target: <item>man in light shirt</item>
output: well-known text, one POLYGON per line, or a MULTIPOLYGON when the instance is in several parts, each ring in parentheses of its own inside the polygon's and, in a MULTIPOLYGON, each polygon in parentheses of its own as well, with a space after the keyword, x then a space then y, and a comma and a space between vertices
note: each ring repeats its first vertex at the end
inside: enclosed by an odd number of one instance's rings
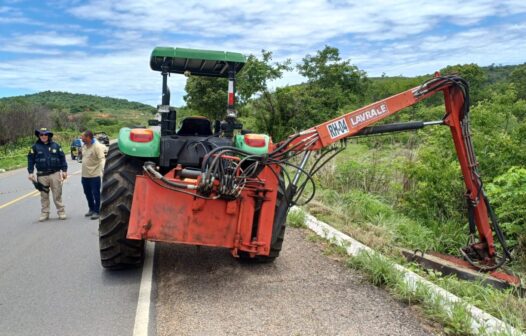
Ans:
POLYGON ((82 186, 88 202, 89 210, 84 216, 89 217, 94 220, 99 218, 100 204, 101 179, 105 163, 105 146, 94 139, 93 131, 87 130, 82 133, 82 140, 84 144, 82 148, 82 186))

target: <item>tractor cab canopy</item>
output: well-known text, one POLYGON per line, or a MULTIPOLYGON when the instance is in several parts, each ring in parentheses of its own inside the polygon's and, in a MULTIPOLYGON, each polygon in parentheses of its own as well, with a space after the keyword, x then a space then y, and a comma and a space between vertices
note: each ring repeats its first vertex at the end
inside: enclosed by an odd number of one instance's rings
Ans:
POLYGON ((229 65, 236 73, 240 71, 246 62, 246 57, 241 53, 218 51, 181 48, 163 47, 156 47, 151 54, 150 65, 152 70, 159 71, 164 71, 181 74, 214 77, 229 77, 229 65))

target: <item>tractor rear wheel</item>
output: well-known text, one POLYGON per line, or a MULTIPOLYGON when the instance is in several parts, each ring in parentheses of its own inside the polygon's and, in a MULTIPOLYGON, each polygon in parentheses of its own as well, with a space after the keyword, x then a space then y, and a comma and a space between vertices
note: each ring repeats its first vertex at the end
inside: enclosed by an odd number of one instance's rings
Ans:
POLYGON ((102 267, 110 269, 121 269, 141 266, 144 258, 144 241, 140 240, 131 240, 126 238, 135 182, 136 175, 141 174, 142 170, 143 162, 138 159, 124 155, 119 150, 117 144, 111 144, 106 161, 102 186, 100 219, 99 226, 99 244, 102 267))
MULTIPOLYGON (((239 260, 244 262, 265 263, 273 262, 279 255, 281 251, 284 239, 286 227, 286 216, 281 217, 278 213, 278 210, 282 202, 286 202, 284 188, 284 179, 282 174, 280 174, 279 184, 276 204, 275 208, 274 223, 273 228, 274 226, 275 230, 273 230, 269 255, 267 256, 258 255, 254 257, 250 257, 249 253, 244 251, 239 252, 239 260), (284 218, 281 221, 280 218, 284 218), (279 223, 276 221, 280 221, 279 223)), ((288 213, 288 206, 286 210, 288 213)))

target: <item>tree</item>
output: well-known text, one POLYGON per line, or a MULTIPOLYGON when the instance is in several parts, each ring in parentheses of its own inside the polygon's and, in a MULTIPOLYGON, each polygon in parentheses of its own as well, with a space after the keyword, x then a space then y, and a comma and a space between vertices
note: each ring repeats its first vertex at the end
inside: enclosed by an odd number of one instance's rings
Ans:
POLYGON ((305 76, 308 80, 309 84, 323 88, 339 88, 346 97, 348 99, 360 93, 365 75, 365 73, 350 63, 350 60, 342 60, 339 54, 339 49, 332 47, 326 45, 323 50, 317 52, 316 56, 307 55, 303 60, 303 64, 299 64, 297 67, 301 75, 305 76))
MULTIPOLYGON (((273 93, 268 92, 267 87, 260 87, 262 94, 251 104, 252 112, 256 119, 256 124, 260 130, 271 135, 276 142, 295 132, 310 127, 328 120, 340 114, 341 110, 356 102, 362 96, 362 90, 366 85, 365 74, 356 67, 350 64, 350 60, 342 61, 339 55, 338 49, 326 46, 324 50, 318 52, 316 56, 307 56, 303 59, 303 63, 296 66, 300 73, 308 79, 308 83, 276 89, 273 93)), ((285 66, 274 68, 279 75, 282 70, 288 69, 288 63, 285 66)), ((266 70, 267 78, 273 78, 272 72, 266 70)), ((264 63, 268 64, 269 59, 264 57, 264 63)), ((264 66, 259 70, 265 70, 264 66)))
POLYGON ((508 243, 511 248, 516 248, 518 257, 522 263, 526 262, 526 208, 523 203, 526 198, 526 168, 517 166, 513 166, 505 173, 495 178, 493 183, 489 184, 487 189, 489 195, 495 206, 496 212, 501 221, 502 228, 508 239, 508 243))
POLYGON ((269 91, 267 82, 281 78, 284 71, 291 71, 290 60, 288 59, 281 63, 277 62, 271 63, 272 59, 272 52, 263 50, 261 52, 261 61, 255 55, 249 55, 247 62, 242 71, 238 77, 238 81, 237 88, 240 102, 245 103, 256 94, 261 94, 269 91))
POLYGON ((14 101, 4 104, 0 103, 0 145, 17 142, 16 141, 21 137, 32 135, 35 128, 40 127, 50 127, 52 123, 50 116, 51 111, 45 107, 40 105, 34 105, 25 103, 18 101, 14 101))
POLYGON ((482 68, 475 64, 472 63, 470 64, 448 66, 440 71, 442 75, 449 74, 457 74, 468 82, 470 89, 470 95, 472 102, 478 101, 484 97, 481 93, 481 90, 488 78, 486 74, 482 68))
POLYGON ((251 105, 256 121, 257 130, 270 134, 275 141, 279 141, 296 131, 306 128, 308 128, 304 126, 314 122, 310 120, 306 123, 303 121, 313 115, 312 111, 307 111, 305 108, 315 106, 305 100, 310 98, 304 94, 305 92, 301 87, 295 86, 278 88, 272 94, 268 91, 264 91, 260 97, 254 101, 251 105))
POLYGON ((213 120, 218 119, 222 119, 226 113, 227 99, 227 80, 223 78, 213 78, 192 76, 187 81, 185 88, 187 94, 183 97, 188 107, 196 112, 213 120))
MULTIPOLYGON (((267 82, 281 77, 284 70, 290 70, 289 59, 282 63, 275 62, 271 64, 272 58, 272 53, 268 51, 262 50, 262 55, 261 60, 253 55, 249 55, 246 63, 242 70, 236 77, 236 90, 237 104, 240 108, 252 97, 256 94, 261 94, 268 91, 267 82)), ((221 78, 195 77, 190 77, 187 82, 185 89, 187 93, 184 97, 188 107, 203 115, 213 119, 223 119, 226 113, 228 84, 227 79, 221 78)))
POLYGON ((522 99, 526 99, 526 64, 523 64, 512 71, 510 78, 510 81, 515 85, 517 92, 517 98, 522 99))
POLYGON ((306 88, 309 97, 314 97, 320 102, 318 112, 321 116, 323 121, 337 116, 342 108, 357 102, 359 100, 366 88, 367 82, 365 73, 350 63, 350 60, 342 60, 339 54, 339 49, 332 47, 326 45, 323 50, 317 52, 315 56, 307 55, 303 60, 302 64, 297 65, 300 74, 306 77, 308 81, 306 88))

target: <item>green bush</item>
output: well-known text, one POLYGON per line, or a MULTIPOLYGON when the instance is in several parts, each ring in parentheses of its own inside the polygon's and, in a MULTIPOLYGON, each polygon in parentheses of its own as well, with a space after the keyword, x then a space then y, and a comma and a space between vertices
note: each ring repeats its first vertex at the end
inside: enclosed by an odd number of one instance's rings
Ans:
POLYGON ((464 187, 460 167, 450 140, 446 136, 447 129, 433 129, 429 137, 417 152, 417 161, 409 162, 403 169, 408 181, 407 191, 403 196, 400 202, 401 209, 413 218, 426 220, 439 221, 455 220, 460 222, 464 219, 465 207, 464 187))
POLYGON ((108 126, 115 125, 119 122, 118 121, 117 119, 101 118, 96 118, 95 120, 99 125, 104 126, 108 126))
POLYGON ((526 261, 526 168, 514 166, 505 173, 495 178, 494 182, 487 186, 487 193, 495 208, 496 213, 501 222, 501 226, 508 239, 508 243, 511 248, 516 248, 516 253, 521 260, 526 261))

